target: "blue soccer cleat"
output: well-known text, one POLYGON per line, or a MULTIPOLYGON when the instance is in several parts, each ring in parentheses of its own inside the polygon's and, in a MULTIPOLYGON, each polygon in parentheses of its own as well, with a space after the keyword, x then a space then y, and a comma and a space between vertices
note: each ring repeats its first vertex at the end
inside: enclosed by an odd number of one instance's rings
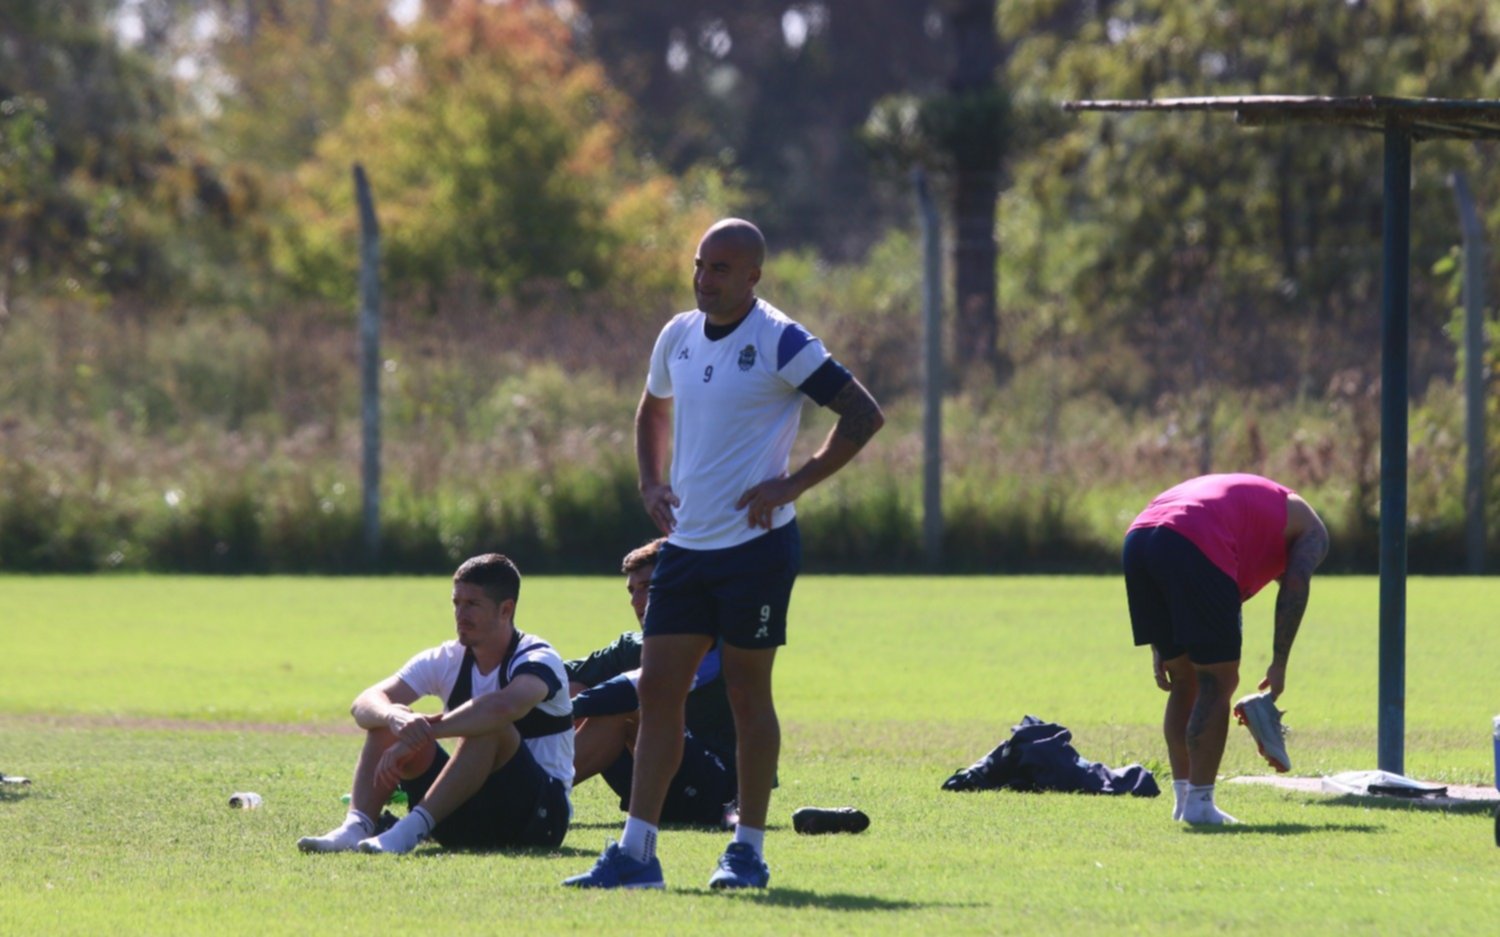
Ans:
POLYGON ((617 842, 609 842, 594 866, 590 871, 565 879, 563 884, 570 887, 611 889, 616 888, 636 889, 647 888, 661 889, 665 887, 662 871, 658 858, 654 857, 647 862, 641 862, 626 854, 617 842))
POLYGON ((769 880, 769 867, 748 843, 731 842, 721 857, 717 869, 709 880, 709 887, 714 889, 767 888, 769 880))

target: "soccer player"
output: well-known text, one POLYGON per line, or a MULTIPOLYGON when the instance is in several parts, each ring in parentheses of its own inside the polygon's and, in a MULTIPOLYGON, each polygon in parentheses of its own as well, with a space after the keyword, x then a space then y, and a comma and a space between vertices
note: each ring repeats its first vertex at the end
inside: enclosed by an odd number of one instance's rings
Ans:
MULTIPOLYGON (((621 810, 628 809, 639 719, 638 684, 642 642, 640 631, 630 631, 585 658, 564 663, 574 695, 574 720, 583 719, 575 734, 574 785, 600 773, 621 799, 621 810)), ((662 821, 718 828, 725 822, 725 807, 736 798, 735 749, 733 718, 721 673, 720 656, 717 646, 706 654, 685 703, 685 726, 682 762, 667 791, 661 814, 662 821)), ((650 581, 664 537, 629 552, 621 566, 638 624, 644 620, 650 581)))
POLYGON ((465 561, 453 575, 452 599, 457 638, 415 655, 397 673, 363 691, 352 704, 353 719, 367 734, 355 769, 350 808, 344 823, 322 836, 302 838, 297 845, 305 852, 407 853, 428 835, 445 847, 483 849, 514 845, 557 846, 564 840, 571 814, 573 726, 562 661, 547 643, 514 627, 521 575, 511 560, 499 554, 484 554, 465 561), (411 811, 387 831, 379 832, 374 821, 398 784, 408 796, 411 811), (409 707, 425 695, 444 700, 442 713, 419 715, 409 707), (458 740, 451 757, 437 741, 445 737, 458 740))
POLYGON ((708 884, 715 888, 766 887, 770 879, 762 844, 781 742, 772 691, 772 671, 777 648, 786 642, 787 610, 802 551, 792 504, 800 495, 845 466, 884 423, 883 413, 868 391, 807 330, 756 295, 766 243, 753 223, 727 218, 708 228, 696 250, 694 280, 697 309, 674 316, 658 335, 636 418, 636 444, 641 495, 648 514, 667 538, 651 581, 643 634, 640 719, 628 816, 621 841, 609 844, 592 870, 564 882, 577 887, 665 887, 655 846, 664 798, 683 755, 685 700, 702 657, 720 640, 722 669, 736 728, 739 823, 708 884), (815 454, 792 473, 787 470, 805 396, 833 411, 839 418, 815 454))
POLYGON ((1310 578, 1327 554, 1330 537, 1314 509, 1294 491, 1269 479, 1249 474, 1216 474, 1190 479, 1157 496, 1133 522, 1124 540, 1123 567, 1135 645, 1151 644, 1155 682, 1168 695, 1163 722, 1175 795, 1174 818, 1198 825, 1237 822, 1214 803, 1214 783, 1225 745, 1233 693, 1238 685, 1242 638, 1242 605, 1274 579, 1280 582, 1275 609, 1272 660, 1258 688, 1268 692, 1243 698, 1234 710, 1249 727, 1263 755, 1282 772, 1291 767, 1281 737, 1280 715, 1273 702, 1284 690, 1288 658, 1307 606, 1310 578))

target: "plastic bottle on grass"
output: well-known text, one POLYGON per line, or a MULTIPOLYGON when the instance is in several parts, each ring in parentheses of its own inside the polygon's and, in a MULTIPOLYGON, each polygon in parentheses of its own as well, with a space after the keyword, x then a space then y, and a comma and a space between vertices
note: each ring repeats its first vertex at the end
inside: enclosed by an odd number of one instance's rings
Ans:
POLYGON ((231 808, 250 810, 256 809, 262 805, 262 797, 256 792, 237 792, 230 795, 228 803, 231 808))

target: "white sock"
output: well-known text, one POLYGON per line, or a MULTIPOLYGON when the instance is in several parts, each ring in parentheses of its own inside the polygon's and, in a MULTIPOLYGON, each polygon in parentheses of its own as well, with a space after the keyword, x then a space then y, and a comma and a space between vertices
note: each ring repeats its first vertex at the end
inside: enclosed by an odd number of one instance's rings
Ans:
POLYGON ((654 858, 659 827, 632 816, 628 816, 619 846, 626 854, 640 862, 649 862, 654 858))
POLYGON ((368 816, 359 810, 351 808, 347 813, 344 823, 339 829, 340 831, 348 829, 362 832, 364 836, 372 835, 377 829, 376 823, 368 816))
POLYGON ((356 810, 351 810, 344 818, 344 823, 332 829, 321 837, 330 843, 347 844, 352 847, 357 843, 375 832, 375 822, 356 810))
POLYGON ((1173 820, 1182 820, 1189 788, 1189 783, 1187 779, 1174 779, 1172 783, 1174 798, 1173 820))
POLYGON ((733 842, 740 843, 746 843, 752 847, 757 857, 763 857, 765 830, 753 828, 741 824, 736 826, 733 842))
POLYGON ((299 841, 299 846, 303 851, 318 852, 333 852, 353 850, 361 840, 371 835, 376 829, 374 822, 360 811, 351 808, 342 824, 320 837, 305 837, 299 841))
POLYGON ((430 834, 436 822, 423 806, 418 806, 380 836, 362 841, 360 847, 362 851, 404 854, 413 850, 423 838, 430 834))
POLYGON ((1187 801, 1184 807, 1182 819, 1190 824, 1234 824, 1240 821, 1216 807, 1213 799, 1214 784, 1207 785, 1189 785, 1187 801))

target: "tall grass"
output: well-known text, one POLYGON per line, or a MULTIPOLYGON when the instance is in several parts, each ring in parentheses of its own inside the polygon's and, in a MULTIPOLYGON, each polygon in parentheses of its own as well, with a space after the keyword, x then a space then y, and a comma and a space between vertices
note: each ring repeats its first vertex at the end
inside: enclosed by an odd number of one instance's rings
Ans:
MULTIPOLYGON (((525 555, 538 570, 598 571, 652 532, 636 499, 631 426, 649 347, 670 309, 575 310, 545 296, 535 307, 492 309, 468 298, 439 315, 401 306, 390 311, 384 343, 382 552, 369 563, 362 549, 358 388, 350 316, 310 307, 190 314, 60 301, 21 300, 0 338, 0 569, 41 571, 124 569, 238 572, 440 571, 476 549, 499 548, 525 555)), ((1201 470, 1251 470, 1275 476, 1308 494, 1335 532, 1334 569, 1372 570, 1377 556, 1378 400, 1370 384, 1351 374, 1316 396, 1213 388, 1143 406, 1091 389, 1080 361, 1039 354, 1002 387, 973 379, 949 394, 944 411, 945 570, 966 572, 1102 570, 1113 566, 1121 529, 1152 493, 1201 470)), ((882 398, 890 423, 854 464, 801 503, 810 569, 905 570, 921 568, 922 436, 908 321, 889 296, 853 273, 839 273, 833 284, 873 310, 864 322, 841 306, 805 318, 882 398)), ((1422 572, 1462 567, 1462 401, 1451 385, 1437 381, 1411 411, 1411 567, 1422 572)), ((831 425, 831 415, 809 406, 795 459, 811 453, 831 425)), ((817 276, 812 260, 789 258, 792 281, 817 276)), ((804 286, 787 290, 792 303, 821 295, 804 286)))

